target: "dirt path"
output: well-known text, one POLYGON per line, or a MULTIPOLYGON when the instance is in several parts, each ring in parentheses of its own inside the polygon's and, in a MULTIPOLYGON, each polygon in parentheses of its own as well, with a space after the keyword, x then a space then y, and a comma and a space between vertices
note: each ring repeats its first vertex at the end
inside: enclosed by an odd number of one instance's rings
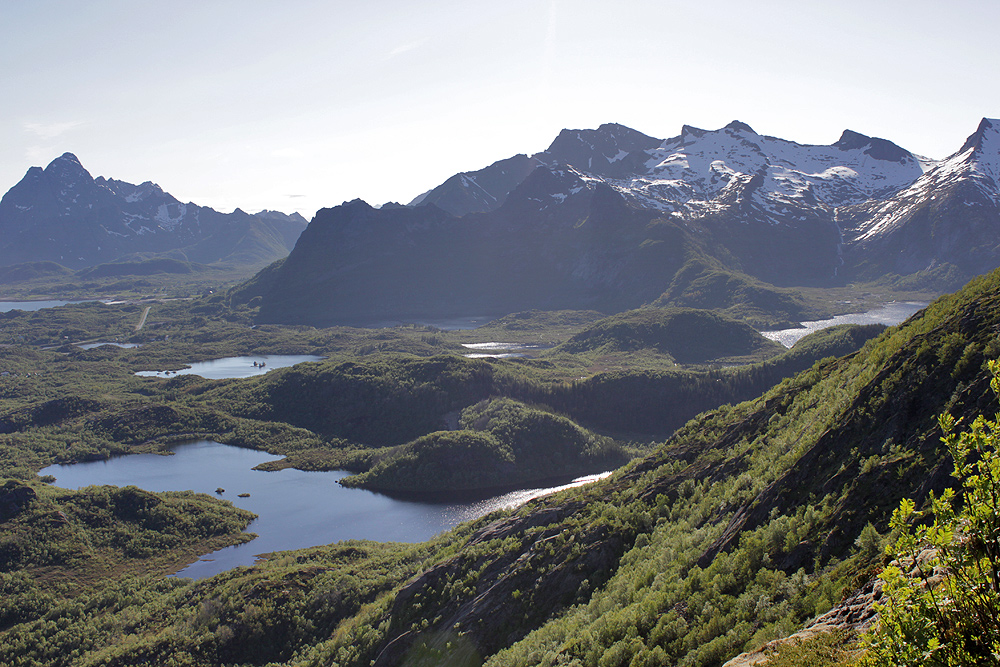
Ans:
POLYGON ((146 321, 149 312, 152 306, 147 306, 144 310, 141 317, 139 322, 135 328, 136 332, 140 331, 143 327, 146 321))

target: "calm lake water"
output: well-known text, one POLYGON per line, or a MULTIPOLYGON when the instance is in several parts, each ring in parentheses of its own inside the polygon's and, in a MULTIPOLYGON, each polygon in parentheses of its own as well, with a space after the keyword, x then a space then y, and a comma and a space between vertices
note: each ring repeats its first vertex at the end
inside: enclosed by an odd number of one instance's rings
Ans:
POLYGON ((551 345, 529 344, 514 342, 495 342, 491 342, 462 344, 462 346, 475 351, 462 355, 468 358, 498 358, 527 357, 532 352, 549 349, 551 345))
POLYGON ((208 361, 192 363, 190 368, 174 371, 140 371, 135 374, 146 377, 168 377, 191 374, 198 375, 207 379, 221 379, 240 378, 263 374, 274 369, 291 366, 303 362, 320 361, 324 357, 313 355, 257 355, 253 356, 228 357, 208 361))
POLYGON ((38 474, 55 476, 58 487, 76 489, 91 485, 137 486, 150 491, 190 490, 214 495, 219 486, 226 491, 219 496, 260 516, 247 528, 260 536, 247 544, 230 547, 211 553, 179 572, 177 576, 203 578, 242 565, 252 565, 258 554, 309 547, 350 539, 410 542, 423 541, 466 520, 477 518, 497 509, 514 507, 542 495, 592 481, 604 475, 584 477, 562 486, 521 490, 475 502, 425 502, 396 499, 370 491, 343 487, 337 483, 347 472, 307 472, 291 469, 274 472, 252 470, 256 465, 282 457, 204 440, 176 446, 172 457, 149 454, 124 456, 109 460, 46 467, 38 474), (239 493, 251 494, 241 499, 239 493))
POLYGON ((799 340, 809 334, 831 326, 843 324, 878 324, 895 325, 904 321, 914 314, 929 305, 925 302, 891 302, 881 307, 862 313, 850 314, 838 316, 829 319, 806 322, 802 322, 802 328, 798 328, 761 332, 763 336, 781 343, 790 348, 799 340))
POLYGON ((46 301, 0 301, 0 312, 6 312, 12 310, 35 311, 45 308, 56 307, 65 305, 69 303, 76 303, 69 301, 48 300, 46 301))
POLYGON ((135 348, 140 346, 140 344, 134 343, 104 342, 96 342, 92 343, 80 344, 76 346, 84 350, 88 350, 107 345, 128 349, 129 348, 135 348))
POLYGON ((442 330, 468 330, 480 327, 497 318, 497 316, 459 316, 447 318, 412 320, 391 320, 369 321, 353 325, 362 328, 390 328, 410 324, 433 327, 442 330))

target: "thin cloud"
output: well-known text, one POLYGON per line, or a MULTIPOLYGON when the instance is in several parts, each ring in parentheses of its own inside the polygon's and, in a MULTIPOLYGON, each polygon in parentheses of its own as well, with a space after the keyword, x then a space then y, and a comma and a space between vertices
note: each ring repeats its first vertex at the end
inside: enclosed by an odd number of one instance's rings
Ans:
POLYGON ((419 48, 428 42, 429 38, 425 38, 415 41, 402 44, 394 48, 385 56, 383 60, 389 60, 405 53, 419 48))
POLYGON ((23 129, 27 132, 43 139, 48 140, 54 139, 83 124, 83 121, 70 121, 66 122, 42 123, 23 122, 23 129))

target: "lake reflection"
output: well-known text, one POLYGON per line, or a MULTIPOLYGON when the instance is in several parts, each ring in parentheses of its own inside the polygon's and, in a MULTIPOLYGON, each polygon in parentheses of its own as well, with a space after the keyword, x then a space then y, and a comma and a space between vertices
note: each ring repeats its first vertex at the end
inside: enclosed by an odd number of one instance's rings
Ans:
POLYGON ((222 379, 241 378, 260 375, 275 369, 291 366, 302 362, 321 361, 324 357, 313 355, 256 355, 252 356, 229 357, 201 362, 192 363, 189 368, 173 371, 138 371, 136 375, 147 377, 171 377, 175 375, 197 375, 207 379, 222 379))
POLYGON ((594 480, 597 476, 581 478, 565 486, 517 491, 477 502, 459 503, 400 500, 365 490, 344 488, 337 483, 347 472, 308 472, 290 469, 270 473, 251 469, 258 464, 282 458, 267 453, 225 445, 209 440, 175 446, 173 456, 146 454, 124 456, 105 461, 49 466, 38 474, 56 476, 56 486, 75 489, 90 485, 134 485, 150 491, 191 490, 212 495, 219 486, 225 490, 221 497, 260 516, 247 528, 260 536, 249 543, 218 550, 179 572, 178 576, 202 578, 239 566, 253 564, 258 554, 310 547, 348 539, 411 542, 423 541, 466 520, 477 518, 497 509, 515 507, 532 498, 594 480), (239 493, 251 494, 241 499, 239 493))

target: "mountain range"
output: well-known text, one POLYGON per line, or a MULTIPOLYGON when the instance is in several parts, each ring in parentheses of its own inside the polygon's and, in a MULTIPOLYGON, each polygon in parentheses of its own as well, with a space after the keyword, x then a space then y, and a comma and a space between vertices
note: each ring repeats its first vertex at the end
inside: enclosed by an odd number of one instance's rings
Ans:
POLYGON ((34 167, 0 199, 0 266, 50 261, 71 269, 81 269, 111 262, 131 262, 164 258, 200 264, 263 265, 286 255, 307 223, 298 213, 288 215, 268 210, 252 215, 238 209, 228 214, 178 200, 150 181, 137 185, 117 180, 91 176, 75 155, 66 152, 44 168, 34 167))
POLYGON ((941 161, 916 155, 892 142, 847 130, 833 145, 805 145, 760 134, 739 120, 713 132, 685 125, 679 135, 662 141, 615 123, 592 130, 563 130, 544 152, 506 158, 478 171, 460 173, 406 205, 391 204, 376 208, 358 200, 318 212, 287 259, 269 267, 235 293, 239 300, 259 298, 262 321, 319 324, 477 314, 499 315, 525 309, 593 309, 616 312, 646 304, 726 307, 733 297, 720 293, 721 302, 705 303, 706 281, 734 281, 773 301, 785 286, 840 286, 851 282, 880 280, 908 287, 949 290, 1000 265, 1000 121, 984 119, 958 152, 941 161))

